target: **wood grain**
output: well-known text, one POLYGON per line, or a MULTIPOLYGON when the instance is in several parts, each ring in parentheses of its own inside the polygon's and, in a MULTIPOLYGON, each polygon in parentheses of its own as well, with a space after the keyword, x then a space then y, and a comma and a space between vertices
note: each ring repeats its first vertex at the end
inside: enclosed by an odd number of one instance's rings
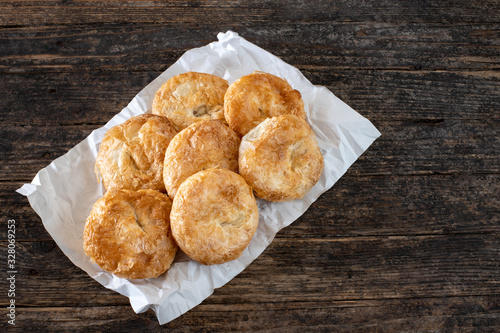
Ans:
MULTIPOLYGON (((335 1, 263 1, 52 1, 0 1, 0 202, 4 210, 2 225, 9 219, 16 219, 18 278, 16 282, 17 326, 13 327, 1 319, 0 330, 28 332, 108 331, 239 332, 496 332, 500 331, 500 197, 498 148, 500 144, 500 2, 495 0, 335 1), (383 134, 329 191, 323 194, 302 217, 280 232, 264 253, 239 275, 198 306, 164 326, 159 326, 153 311, 135 315, 127 298, 102 287, 74 264, 59 249, 26 199, 14 191, 35 176, 36 172, 67 151, 125 107, 136 94, 188 50, 215 41, 217 33, 232 30, 299 69, 314 84, 324 86, 372 122, 383 134)), ((0 228, 0 252, 5 253, 7 246, 7 228, 0 228)), ((0 289, 8 290, 7 279, 0 279, 0 289)), ((0 304, 5 308, 9 301, 4 292, 0 304)))
MULTIPOLYGON (((496 235, 488 234, 363 237, 309 238, 295 238, 286 235, 276 238, 261 256, 257 259, 230 284, 223 287, 213 298, 212 302, 227 304, 244 304, 250 296, 253 303, 288 302, 303 302, 314 301, 327 303, 342 300, 359 300, 370 299, 457 296, 471 296, 470 289, 474 290, 475 295, 497 295, 498 282, 496 278, 500 264, 500 241, 496 235)), ((76 267, 67 259, 63 261, 56 259, 63 255, 53 241, 18 242, 17 253, 23 260, 19 262, 17 269, 20 277, 17 284, 21 293, 15 298, 19 306, 90 306, 114 301, 123 304, 127 299, 111 292, 100 293, 102 288, 96 283, 90 284, 86 273, 76 267), (62 294, 56 287, 73 292, 62 294)))
MULTIPOLYGON (((349 174, 360 176, 389 175, 450 174, 465 173, 474 174, 498 173, 500 169, 497 148, 500 144, 500 120, 442 120, 435 122, 431 120, 395 121, 383 122, 378 120, 375 124, 383 134, 373 145, 352 167, 349 174)), ((3 153, 0 159, 1 180, 30 180, 38 170, 45 167, 54 159, 64 154, 75 145, 85 138, 100 125, 48 126, 16 125, 9 126, 0 126, 0 143, 3 153), (19 155, 19 151, 26 151, 23 155, 19 155)))
POLYGON ((316 22, 297 21, 284 24, 269 23, 256 26, 240 25, 219 25, 210 29, 187 23, 174 27, 166 26, 160 22, 143 24, 139 26, 121 23, 100 25, 90 29, 84 25, 54 25, 30 27, 14 27, 2 30, 0 40, 8 41, 0 51, 0 71, 7 73, 46 72, 79 72, 93 69, 119 71, 141 71, 162 70, 191 48, 203 46, 215 40, 217 33, 229 30, 237 31, 240 35, 302 69, 324 68, 339 70, 354 69, 433 70, 472 71, 499 69, 500 55, 496 47, 500 39, 499 23, 485 23, 474 25, 464 22, 449 24, 426 22, 340 22, 336 21, 316 22))
MULTIPOLYGON (((496 327, 500 309, 498 301, 496 273, 500 264, 499 241, 496 236, 472 235, 442 236, 360 237, 333 240, 329 242, 312 239, 302 240, 277 238, 258 259, 230 283, 218 290, 200 307, 166 326, 188 329, 190 325, 214 325, 214 329, 239 330, 244 326, 232 326, 246 317, 256 329, 279 330, 281 320, 290 321, 291 328, 308 327, 312 329, 334 327, 342 320, 353 320, 352 316, 358 316, 352 328, 417 328, 421 325, 435 328, 432 318, 442 324, 447 321, 464 328, 481 323, 481 328, 496 327), (385 313, 375 323, 371 321, 386 310, 400 307, 396 312, 385 313), (314 262, 303 256, 304 251, 315 255, 314 262), (416 314, 427 318, 412 320, 416 314), (226 319, 221 320, 220 313, 226 313, 226 319), (469 295, 472 289, 480 296, 469 295), (490 260, 493 252, 496 260, 490 260)), ((104 329, 109 325, 127 322, 145 321, 154 328, 155 322, 150 313, 133 317, 124 297, 103 288, 95 282, 87 281, 85 274, 66 259, 57 260, 62 254, 52 241, 21 243, 19 254, 27 258, 19 269, 18 289, 23 290, 16 299, 19 308, 21 327, 26 326, 29 321, 44 318, 44 323, 40 327, 50 327, 63 318, 69 327, 85 324, 90 329, 95 328, 104 329), (94 320, 103 316, 112 320, 94 320), (63 294, 58 290, 71 290, 63 294)))
MULTIPOLYGON (((389 121, 395 120, 434 125, 447 120, 453 121, 475 119, 500 119, 499 113, 492 111, 500 109, 498 94, 500 83, 499 75, 486 72, 481 75, 471 73, 449 72, 369 71, 326 72, 321 71, 304 71, 305 76, 314 84, 324 85, 361 114, 376 123, 380 120, 389 121)), ((0 100, 1 109, 13 111, 0 113, 0 122, 19 125, 62 125, 91 124, 102 125, 123 109, 142 88, 148 84, 160 74, 156 72, 118 72, 114 73, 58 73, 12 74, 0 76, 0 93, 5 97, 0 100)))
POLYGON ((191 332, 202 327, 204 331, 216 331, 235 332, 259 330, 265 332, 300 332, 304 330, 322 331, 363 332, 383 331, 388 332, 397 331, 403 327, 409 331, 430 332, 436 330, 470 332, 480 329, 484 332, 494 332, 498 326, 499 304, 498 296, 464 297, 393 299, 358 301, 341 301, 324 304, 313 302, 301 302, 249 303, 243 307, 233 304, 211 304, 209 300, 181 317, 159 328, 152 311, 137 315, 127 306, 89 307, 53 307, 39 309, 27 308, 22 310, 19 315, 22 323, 35 322, 45 318, 39 327, 40 331, 63 332, 70 330, 81 331, 84 324, 89 331, 115 331, 116 327, 126 327, 130 331, 146 331, 157 332, 165 330, 179 332, 191 332), (101 317, 113 318, 107 321, 96 319, 101 317), (288 327, 283 327, 282 322, 287 322, 288 327))
MULTIPOLYGON (((289 227, 283 235, 294 238, 320 238, 326 240, 341 237, 376 236, 427 235, 481 234, 499 233, 500 229, 499 175, 469 175, 385 176, 372 176, 360 177, 347 174, 330 190, 321 196, 306 213, 289 227)), ((4 211, 9 216, 16 217, 21 231, 18 240, 25 241, 47 241, 52 238, 45 230, 40 219, 29 206, 25 198, 13 191, 22 185, 20 183, 2 184, 0 194, 0 205, 9 208, 4 211)), ((7 237, 5 232, 0 239, 5 241, 7 237)))
POLYGON ((273 1, 219 1, 215 0, 205 1, 176 0, 165 3, 158 1, 149 1, 145 4, 141 1, 106 1, 101 3, 97 1, 66 1, 62 4, 58 1, 20 1, 0 2, 0 21, 3 26, 61 24, 93 24, 104 23, 137 23, 160 22, 164 24, 173 25, 186 22, 201 25, 207 22, 207 16, 215 24, 234 24, 234 22, 249 22, 255 24, 266 22, 290 22, 299 21, 308 22, 336 20, 341 21, 407 21, 456 22, 459 17, 461 22, 473 23, 490 22, 498 22, 498 12, 500 6, 496 0, 472 1, 459 0, 449 4, 444 4, 438 0, 419 0, 402 3, 396 0, 387 0, 375 3, 358 0, 342 3, 320 0, 289 2, 285 0, 273 1))

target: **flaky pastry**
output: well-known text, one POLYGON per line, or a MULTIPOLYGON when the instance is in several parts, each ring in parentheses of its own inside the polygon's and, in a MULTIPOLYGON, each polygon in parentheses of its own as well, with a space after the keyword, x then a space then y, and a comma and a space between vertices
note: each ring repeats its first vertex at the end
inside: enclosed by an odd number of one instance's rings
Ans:
POLYGON ((101 176, 105 189, 128 189, 132 190, 145 189, 152 189, 165 192, 163 180, 163 169, 164 155, 168 145, 177 132, 167 118, 149 114, 145 114, 133 117, 121 124, 113 127, 107 131, 102 140, 95 165, 95 173, 101 176))
POLYGON ((250 242, 257 229, 259 217, 257 204, 250 187, 240 175, 226 169, 210 169, 196 173, 184 181, 180 187, 173 201, 171 215, 171 226, 173 235, 181 250, 192 259, 205 265, 220 264, 236 259, 241 255, 250 242))
POLYGON ((223 107, 224 99, 224 95, 228 87, 228 82, 221 78, 211 74, 194 72, 187 72, 173 77, 163 84, 161 88, 156 92, 152 106, 152 113, 167 117, 175 127, 179 131, 193 123, 206 119, 217 119, 225 122, 223 107))
POLYGON ((272 117, 287 114, 296 115, 305 118, 304 104, 299 91, 293 89, 286 80, 271 74, 257 71, 249 75, 243 76, 231 84, 226 92, 224 99, 224 116, 229 126, 241 137, 268 117, 272 117))
POLYGON ((173 138, 166 151, 165 156, 163 174, 164 183, 168 194, 171 198, 175 197, 177 189, 185 179, 199 171, 211 168, 225 168, 237 172, 238 168, 238 151, 240 142, 240 138, 228 126, 217 120, 206 120, 192 124, 180 132, 173 138))
POLYGON ((324 163, 323 158, 318 146, 315 135, 306 120, 301 117, 290 115, 283 115, 278 117, 268 118, 245 135, 242 139, 239 151, 239 173, 254 190, 256 195, 260 198, 271 201, 288 201, 304 197, 317 182, 322 172, 324 163))
POLYGON ((95 203, 89 216, 86 221, 84 232, 84 249, 86 254, 103 269, 120 277, 131 279, 153 278, 162 274, 170 267, 178 248, 171 234, 170 223, 171 200, 167 195, 154 190, 141 190, 137 191, 121 190, 111 190, 95 203))

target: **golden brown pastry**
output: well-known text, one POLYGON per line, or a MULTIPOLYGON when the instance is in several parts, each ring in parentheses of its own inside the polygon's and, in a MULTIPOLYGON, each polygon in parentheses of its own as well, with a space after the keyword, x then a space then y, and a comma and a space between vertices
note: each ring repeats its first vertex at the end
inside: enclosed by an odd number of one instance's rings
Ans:
POLYGON ((324 163, 314 133, 305 119, 291 115, 283 115, 278 117, 268 118, 243 137, 239 151, 239 173, 253 188, 257 197, 271 201, 288 201, 304 197, 319 179, 322 172, 324 163))
POLYGON ((96 202, 85 224, 84 237, 84 249, 86 254, 103 269, 123 278, 134 279, 153 278, 162 274, 170 267, 178 248, 171 234, 169 216, 171 209, 171 201, 167 195, 153 190, 141 190, 137 191, 121 190, 113 190, 108 192, 96 202))
POLYGON ((121 124, 113 127, 107 131, 102 140, 96 161, 95 168, 96 175, 101 175, 105 189, 128 189, 132 190, 145 189, 152 189, 165 192, 165 189, 162 176, 164 155, 168 145, 177 132, 167 118, 149 114, 145 114, 133 117, 121 124))
POLYGON ((250 242, 257 229, 259 217, 257 204, 250 187, 240 175, 226 169, 210 169, 196 173, 184 181, 180 187, 173 201, 171 215, 171 226, 173 235, 181 250, 194 260, 206 265, 225 263, 238 258, 250 242))
POLYGON ((177 189, 185 179, 199 171, 211 168, 225 168, 237 172, 238 168, 238 151, 240 142, 240 138, 228 126, 217 120, 205 120, 193 124, 181 131, 172 140, 165 154, 164 168, 164 172, 163 176, 166 190, 171 199, 175 197, 177 189))
POLYGON ((152 113, 167 117, 175 127, 179 131, 193 123, 205 119, 217 119, 225 122, 223 111, 224 95, 228 87, 228 82, 221 78, 211 74, 192 72, 189 72, 177 75, 168 80, 156 93, 152 105, 152 113))
POLYGON ((287 114, 292 114, 305 118, 304 104, 299 91, 293 89, 287 81, 274 75, 257 71, 249 75, 244 76, 232 83, 226 92, 224 99, 224 116, 229 126, 241 137, 267 118, 287 114))

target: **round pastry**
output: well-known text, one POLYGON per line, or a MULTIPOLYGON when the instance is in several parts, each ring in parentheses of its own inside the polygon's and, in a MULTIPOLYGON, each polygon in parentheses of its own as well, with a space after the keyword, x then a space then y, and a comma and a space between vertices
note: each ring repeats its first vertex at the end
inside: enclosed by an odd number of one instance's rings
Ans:
POLYGON ((226 120, 230 127, 241 137, 267 118, 287 114, 292 114, 305 118, 304 104, 299 91, 293 89, 287 81, 276 76, 266 73, 257 71, 249 75, 244 76, 232 83, 229 87, 224 98, 224 115, 226 120))
POLYGON ((240 138, 228 126, 217 120, 205 120, 193 124, 181 131, 172 140, 165 154, 163 174, 164 183, 168 194, 171 198, 175 197, 177 189, 185 179, 199 171, 211 168, 225 168, 237 172, 238 168, 238 151, 240 142, 240 138))
POLYGON ((156 93, 152 105, 152 113, 167 117, 175 127, 179 131, 193 123, 205 119, 217 119, 225 122, 223 111, 224 95, 228 87, 228 82, 221 78, 211 74, 192 72, 189 72, 177 75, 168 80, 156 93))
POLYGON ((96 161, 95 168, 96 175, 100 175, 103 181, 104 187, 109 190, 122 188, 131 190, 146 189, 152 189, 165 192, 162 174, 165 151, 171 140, 177 133, 167 118, 149 114, 144 114, 133 117, 121 124, 113 127, 107 131, 102 140, 96 161))
POLYGON ((317 182, 322 172, 324 163, 314 133, 305 119, 291 115, 283 115, 278 117, 268 118, 243 137, 239 151, 239 173, 253 189, 258 197, 270 201, 288 201, 304 197, 317 182))
POLYGON ((251 188, 242 177, 235 173, 226 169, 210 169, 196 173, 184 181, 180 187, 173 201, 171 215, 171 227, 174 238, 182 251, 192 259, 205 265, 218 264, 224 263, 238 258, 250 242, 257 229, 259 217, 257 204, 251 188))
POLYGON ((171 201, 167 195, 154 190, 141 190, 137 191, 121 190, 113 190, 108 192, 96 202, 86 222, 84 232, 84 249, 86 254, 103 269, 119 277, 133 279, 153 278, 162 274, 170 267, 178 248, 172 236, 170 228, 170 221, 171 201))

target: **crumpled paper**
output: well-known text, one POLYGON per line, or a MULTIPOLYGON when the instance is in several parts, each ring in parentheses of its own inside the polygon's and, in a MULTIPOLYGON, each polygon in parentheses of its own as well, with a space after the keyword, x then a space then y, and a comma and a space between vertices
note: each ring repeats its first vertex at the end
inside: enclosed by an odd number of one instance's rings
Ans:
POLYGON ((313 85, 294 67, 244 39, 232 31, 217 35, 219 41, 188 51, 175 63, 136 95, 128 106, 110 120, 105 126, 95 130, 87 138, 39 172, 30 184, 25 184, 17 191, 28 198, 31 205, 41 218, 45 227, 63 252, 71 261, 104 286, 128 297, 134 312, 139 313, 151 308, 155 311, 160 324, 167 323, 194 307, 242 271, 266 249, 279 230, 289 225, 304 213, 321 194, 331 188, 335 183, 380 134, 370 122, 344 103, 325 87, 313 85), (123 122, 132 116, 149 112, 155 93, 163 83, 175 75, 188 71, 196 71, 214 74, 231 82, 256 70, 267 72, 284 78, 302 94, 309 122, 316 134, 318 143, 325 160, 324 170, 319 181, 303 199, 289 202, 274 203, 258 200, 260 218, 258 229, 250 244, 239 259, 221 265, 205 266, 191 260, 180 252, 169 271, 156 279, 130 280, 117 277, 104 271, 90 261, 83 251, 83 235, 84 225, 93 205, 104 194, 104 187, 95 180, 94 165, 102 137, 109 128, 123 122))

